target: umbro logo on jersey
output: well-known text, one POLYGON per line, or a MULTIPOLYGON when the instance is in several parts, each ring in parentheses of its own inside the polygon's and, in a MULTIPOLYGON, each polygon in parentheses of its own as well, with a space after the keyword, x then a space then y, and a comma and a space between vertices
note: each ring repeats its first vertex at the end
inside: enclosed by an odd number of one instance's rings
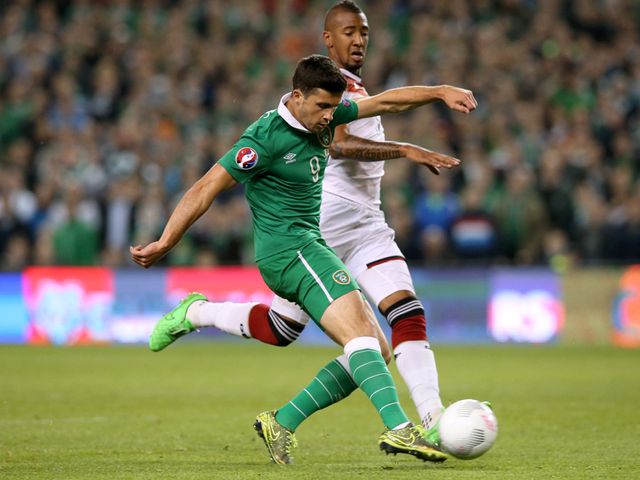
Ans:
POLYGON ((288 153, 283 157, 286 161, 287 164, 292 163, 296 161, 296 153, 288 153))

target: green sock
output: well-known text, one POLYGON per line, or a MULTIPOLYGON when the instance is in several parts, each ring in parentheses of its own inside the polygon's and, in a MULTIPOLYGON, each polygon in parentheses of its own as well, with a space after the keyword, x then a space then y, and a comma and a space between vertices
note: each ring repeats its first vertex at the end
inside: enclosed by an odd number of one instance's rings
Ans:
POLYGON ((380 352, 372 349, 363 348, 353 351, 349 357, 349 364, 354 380, 367 395, 377 410, 387 428, 392 428, 409 421, 399 402, 398 394, 392 377, 380 352))
POLYGON ((275 418, 283 426, 293 431, 308 417, 319 410, 331 405, 346 397, 358 387, 350 375, 338 360, 334 359, 318 372, 309 385, 278 411, 275 418))

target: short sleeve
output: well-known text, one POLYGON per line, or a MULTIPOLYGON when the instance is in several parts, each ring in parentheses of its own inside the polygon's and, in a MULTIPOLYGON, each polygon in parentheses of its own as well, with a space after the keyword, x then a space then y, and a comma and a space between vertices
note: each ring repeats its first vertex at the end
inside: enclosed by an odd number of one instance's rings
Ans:
POLYGON ((343 98, 336 109, 334 113, 332 121, 330 125, 333 127, 342 124, 350 123, 358 118, 358 107, 355 101, 349 99, 343 98))
POLYGON ((244 184, 248 182, 254 177, 259 175, 267 171, 270 165, 270 159, 269 150, 266 146, 264 141, 253 136, 249 135, 245 132, 231 149, 221 157, 218 163, 222 165, 233 178, 238 182, 244 184))

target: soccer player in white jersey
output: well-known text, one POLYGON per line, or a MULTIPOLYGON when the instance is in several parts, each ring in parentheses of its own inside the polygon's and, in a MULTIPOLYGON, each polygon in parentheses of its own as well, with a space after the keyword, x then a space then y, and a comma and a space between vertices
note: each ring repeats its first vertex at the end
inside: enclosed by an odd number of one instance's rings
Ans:
MULTIPOLYGON (((377 307, 390 325, 392 333, 391 341, 397 367, 408 387, 423 424, 428 429, 435 425, 443 409, 439 393, 438 377, 434 355, 428 343, 424 308, 416 296, 408 267, 380 208, 380 185, 384 170, 384 160, 407 156, 412 151, 420 151, 419 147, 386 142, 380 116, 355 121, 337 128, 330 153, 331 158, 325 173, 321 219, 321 232, 326 241, 336 252, 357 280, 370 302, 377 307), (357 156, 379 161, 359 162, 343 159, 357 156)), ((330 56, 339 66, 348 83, 346 97, 352 99, 368 96, 360 77, 365 58, 369 34, 367 18, 360 8, 351 1, 339 3, 329 10, 325 23, 324 40, 330 56)))

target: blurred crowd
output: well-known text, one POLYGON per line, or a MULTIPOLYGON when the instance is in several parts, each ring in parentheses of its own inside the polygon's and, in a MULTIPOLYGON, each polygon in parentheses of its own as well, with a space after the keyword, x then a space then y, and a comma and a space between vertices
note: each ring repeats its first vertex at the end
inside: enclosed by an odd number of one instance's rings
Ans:
MULTIPOLYGON (((409 261, 420 264, 549 264, 560 270, 575 264, 640 262, 640 0, 370 0, 361 2, 371 26, 371 41, 363 75, 369 93, 407 84, 450 84, 473 89, 480 108, 467 117, 437 105, 382 119, 388 139, 407 141, 462 158, 459 170, 436 176, 402 159, 387 161, 382 204, 409 261)), ((182 1, 86 0, 64 1, 10 0, 0 3, 0 270, 17 270, 26 265, 128 265, 128 246, 156 239, 180 195, 230 147, 246 127, 290 90, 290 78, 299 57, 325 51, 321 38, 323 13, 334 2, 304 0, 182 1)), ((206 265, 253 262, 251 219, 240 187, 221 197, 166 260, 169 265, 206 265)))

